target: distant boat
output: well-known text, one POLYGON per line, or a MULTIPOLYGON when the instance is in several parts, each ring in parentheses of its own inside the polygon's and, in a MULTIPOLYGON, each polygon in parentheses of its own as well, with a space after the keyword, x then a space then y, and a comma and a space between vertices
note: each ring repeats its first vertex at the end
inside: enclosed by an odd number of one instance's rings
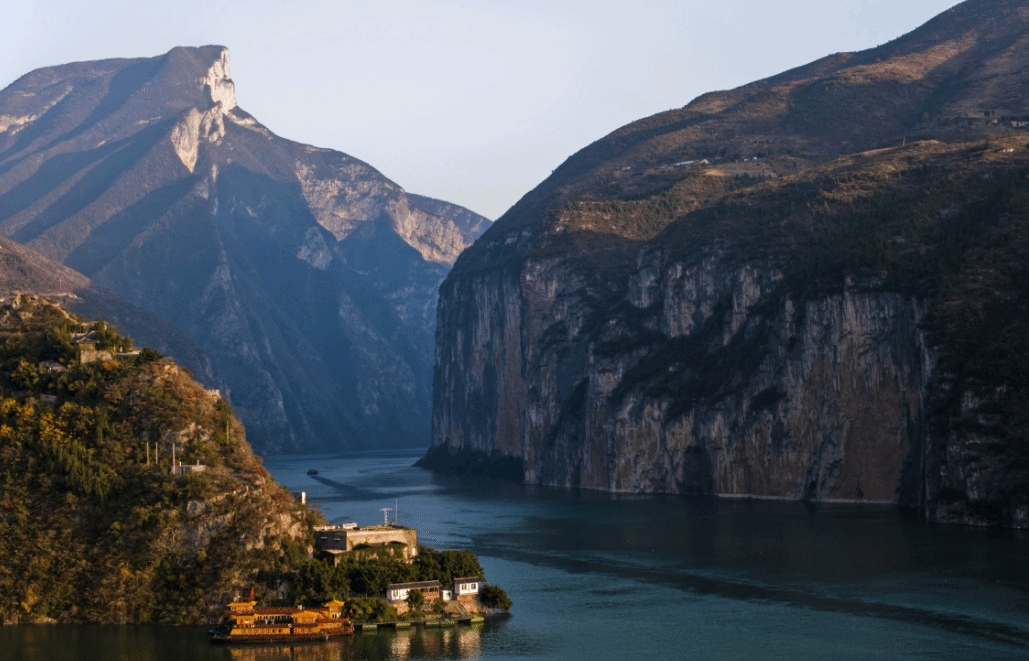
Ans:
POLYGON ((312 476, 317 475, 318 475, 318 470, 314 469, 309 469, 307 472, 307 474, 312 476))

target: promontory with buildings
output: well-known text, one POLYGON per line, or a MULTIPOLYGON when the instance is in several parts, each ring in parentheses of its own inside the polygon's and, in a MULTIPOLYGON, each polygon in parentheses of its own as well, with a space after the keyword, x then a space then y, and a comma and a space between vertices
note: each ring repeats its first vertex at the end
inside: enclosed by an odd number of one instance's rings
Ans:
POLYGON ((285 608, 343 600, 355 621, 391 621, 413 608, 426 608, 426 615, 467 616, 510 604, 501 589, 486 584, 478 560, 468 551, 439 551, 418 545, 417 530, 393 524, 369 526, 329 525, 322 515, 275 482, 246 442, 244 429, 221 394, 194 380, 190 372, 149 348, 137 349, 106 323, 79 318, 52 300, 21 293, 0 302, 0 532, 0 618, 3 622, 184 623, 215 622, 225 617, 227 606, 249 592, 264 607, 285 608))

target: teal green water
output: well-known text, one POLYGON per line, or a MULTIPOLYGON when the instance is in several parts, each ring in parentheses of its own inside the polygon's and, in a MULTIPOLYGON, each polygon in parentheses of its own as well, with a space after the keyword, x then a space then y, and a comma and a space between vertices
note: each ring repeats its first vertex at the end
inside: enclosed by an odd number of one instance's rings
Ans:
POLYGON ((418 454, 377 454, 342 457, 272 457, 265 464, 279 482, 306 493, 333 522, 355 521, 363 525, 382 521, 381 508, 399 506, 399 522, 419 529, 420 542, 439 548, 468 548, 478 553, 488 580, 504 587, 515 603, 510 616, 478 626, 441 630, 383 631, 325 645, 232 649, 209 646, 201 629, 149 627, 9 627, 0 629, 0 657, 24 659, 200 660, 207 659, 833 659, 1029 659, 1029 537, 1022 533, 927 525, 890 508, 851 505, 814 506, 790 502, 618 495, 525 487, 506 483, 439 476, 410 466, 418 454))

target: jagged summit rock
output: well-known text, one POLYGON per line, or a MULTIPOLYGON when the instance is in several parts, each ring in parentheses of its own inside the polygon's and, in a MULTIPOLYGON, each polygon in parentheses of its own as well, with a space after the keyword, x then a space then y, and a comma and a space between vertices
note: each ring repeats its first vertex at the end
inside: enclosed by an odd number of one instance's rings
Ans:
POLYGON ((177 324, 209 354, 259 452, 324 449, 375 444, 417 444, 428 439, 431 359, 437 288, 460 252, 490 225, 488 220, 456 205, 409 194, 366 163, 337 151, 299 144, 277 136, 237 105, 227 49, 220 46, 174 49, 159 57, 73 63, 33 71, 0 92, 0 233, 84 274, 92 281, 177 324))

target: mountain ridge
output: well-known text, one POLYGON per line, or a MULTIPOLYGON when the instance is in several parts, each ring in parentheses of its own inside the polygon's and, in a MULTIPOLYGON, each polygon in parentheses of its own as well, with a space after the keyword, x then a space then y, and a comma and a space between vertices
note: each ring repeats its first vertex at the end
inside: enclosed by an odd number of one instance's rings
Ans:
MULTIPOLYGON (((672 173, 656 174, 649 170, 692 159, 731 162, 782 149, 788 150, 801 167, 849 153, 901 143, 905 138, 918 139, 928 132, 938 137, 980 133, 977 126, 961 126, 953 120, 979 117, 988 111, 1029 119, 1024 100, 1029 92, 1016 54, 1029 55, 1024 33, 1029 21, 1029 11, 1016 0, 980 1, 960 3, 909 33, 880 46, 855 53, 838 53, 732 90, 705 93, 678 109, 659 113, 624 125, 569 157, 553 174, 505 213, 495 225, 495 233, 545 215, 547 209, 573 198, 603 200, 643 193, 666 184, 672 173), (991 57, 990 79, 997 84, 1010 79, 1012 89, 989 98, 974 96, 982 86, 983 53, 991 57), (983 15, 1001 12, 996 33, 982 37, 983 15), (972 98, 940 107, 936 95, 957 91, 972 98), (873 123, 860 112, 863 104, 875 102, 880 110, 873 123), (877 60, 898 55, 919 57, 886 66, 877 60), (924 112, 932 111, 929 123, 921 123, 924 112), (632 167, 632 173, 623 176, 622 167, 632 167)), ((793 163, 784 163, 772 173, 793 171, 793 163)))
POLYGON ((179 329, 162 318, 132 304, 109 290, 96 286, 85 276, 22 245, 0 236, 0 294, 18 295, 25 292, 56 300, 72 312, 91 319, 100 319, 112 324, 123 333, 132 337, 138 345, 150 347, 166 355, 173 355, 182 366, 191 370, 197 379, 202 381, 210 388, 217 388, 228 396, 228 387, 213 371, 210 360, 202 350, 179 329))

